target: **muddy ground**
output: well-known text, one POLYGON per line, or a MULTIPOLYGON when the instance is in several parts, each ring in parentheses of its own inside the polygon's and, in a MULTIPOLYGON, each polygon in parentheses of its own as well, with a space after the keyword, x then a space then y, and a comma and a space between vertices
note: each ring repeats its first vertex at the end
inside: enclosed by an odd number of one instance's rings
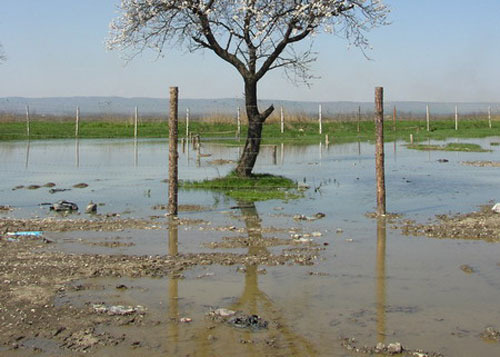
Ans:
MULTIPOLYGON (((114 232, 126 229, 166 229, 166 224, 158 220, 109 218, 103 217, 92 220, 63 218, 27 219, 0 219, 0 352, 27 354, 35 352, 56 353, 77 353, 92 352, 107 346, 125 346, 129 349, 139 348, 141 344, 133 334, 103 332, 98 326, 110 326, 118 328, 122 326, 150 327, 158 325, 158 321, 144 318, 146 312, 134 307, 123 307, 115 311, 106 306, 76 306, 54 302, 65 301, 65 296, 73 291, 87 288, 76 282, 89 278, 181 277, 184 271, 196 266, 220 265, 249 266, 270 266, 290 264, 313 265, 321 248, 311 245, 298 249, 296 243, 291 239, 287 241, 274 240, 273 245, 290 245, 281 255, 263 254, 250 255, 246 254, 220 253, 185 254, 162 256, 147 256, 70 254, 59 251, 56 243, 42 237, 15 237, 7 235, 8 232, 37 231, 63 232, 68 231, 105 231, 114 232)), ((259 245, 256 241, 249 242, 247 237, 246 244, 244 239, 235 239, 234 246, 259 245)), ((180 225, 198 224, 193 220, 178 220, 171 224, 180 225)), ((234 229, 230 227, 221 227, 221 231, 234 229)), ((117 291, 125 287, 116 286, 117 291)))
MULTIPOLYGON (((143 329, 153 328, 159 324, 158 320, 146 318, 148 312, 141 307, 119 307, 114 310, 110 306, 89 304, 73 305, 65 297, 72 292, 88 288, 78 282, 88 278, 182 277, 183 272, 200 265, 269 266, 290 264, 313 265, 323 249, 322 244, 298 245, 294 239, 262 239, 257 228, 253 232, 253 239, 238 237, 211 244, 215 246, 248 247, 258 245, 260 240, 264 245, 285 246, 280 255, 263 254, 206 253, 159 256, 102 255, 64 253, 57 249, 57 244, 39 237, 9 237, 6 232, 34 230, 61 232, 72 231, 104 231, 115 232, 127 229, 167 229, 167 221, 158 219, 122 219, 118 217, 98 217, 93 219, 50 218, 42 219, 0 219, 0 353, 26 355, 40 352, 48 354, 94 353, 103 348, 120 347, 130 352, 136 349, 145 353, 149 350, 137 336, 124 328, 132 326, 143 329), (108 326, 104 330, 99 326, 108 326)), ((401 218, 391 218, 393 228, 400 229, 408 235, 423 235, 436 238, 482 239, 489 241, 500 241, 500 214, 491 211, 491 205, 486 205, 476 212, 451 216, 438 216, 435 221, 425 225, 401 218)), ((385 347, 375 347, 370 350, 357 352, 366 353, 394 354, 385 347)), ((198 221, 180 220, 171 224, 180 225, 198 225, 198 221)), ((356 349, 351 343, 344 343, 347 350, 356 349)), ((268 347, 277 342, 264 340, 263 344, 268 347)), ((235 227, 221 227, 221 230, 232 231, 235 227)), ((118 291, 127 286, 115 286, 118 291)), ((497 336, 496 329, 492 335, 497 336)))

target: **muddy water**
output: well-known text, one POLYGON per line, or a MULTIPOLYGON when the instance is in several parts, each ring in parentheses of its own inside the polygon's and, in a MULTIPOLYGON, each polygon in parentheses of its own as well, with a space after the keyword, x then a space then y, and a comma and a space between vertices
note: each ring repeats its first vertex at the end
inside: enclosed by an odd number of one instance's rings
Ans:
MULTIPOLYGON (((161 279, 96 279, 74 283, 92 286, 71 294, 56 303, 81 305, 98 303, 145 306, 148 329, 127 325, 124 330, 140 342, 139 347, 105 347, 97 352, 103 355, 120 352, 126 355, 226 355, 229 350, 233 355, 342 356, 352 355, 340 346, 339 337, 355 337, 361 345, 373 346, 378 342, 400 342, 409 349, 421 349, 451 356, 491 356, 500 354, 499 343, 485 343, 479 336, 488 325, 500 330, 500 245, 475 241, 441 240, 403 236, 386 222, 366 218, 364 214, 374 210, 375 197, 373 146, 364 142, 341 145, 279 146, 275 156, 272 147, 264 147, 255 171, 282 174, 308 184, 310 188, 302 199, 288 202, 275 201, 259 202, 249 208, 231 208, 242 205, 221 195, 207 192, 180 192, 179 203, 204 206, 202 211, 181 213, 181 217, 200 218, 204 223, 181 226, 173 230, 145 231, 48 233, 61 249, 76 253, 161 254, 213 251, 210 242, 223 242, 225 237, 245 237, 249 239, 289 238, 291 234, 320 232, 322 236, 312 238, 321 248, 315 266, 203 266, 184 272, 183 276, 161 279), (270 322, 268 329, 253 331, 210 320, 205 314, 217 306, 260 316, 270 322), (292 218, 297 214, 311 216, 318 212, 325 213, 326 217, 315 221, 297 221, 292 218), (465 263, 477 271, 468 275, 459 268, 465 263), (181 317, 191 317, 192 323, 178 323, 181 317), (114 289, 121 284, 128 287, 124 290, 114 289), (119 242, 112 247, 105 242, 119 242)), ((17 209, 1 216, 35 217, 51 215, 38 203, 66 199, 85 206, 90 200, 104 204, 99 207, 100 213, 116 213, 128 217, 145 217, 164 214, 151 207, 166 202, 167 146, 164 141, 86 141, 11 142, 0 145, 1 174, 0 201, 17 209), (47 181, 72 190, 50 194, 47 187, 31 190, 24 188, 11 190, 18 185, 44 185, 47 181), (79 190, 72 185, 86 182, 88 186, 79 190)), ((408 150, 400 143, 386 143, 386 176, 388 210, 424 222, 435 214, 470 211, 491 200, 500 200, 499 168, 479 168, 462 165, 460 161, 499 160, 498 147, 488 145, 499 138, 468 140, 494 150, 489 153, 420 152, 408 150)), ((180 147, 180 177, 186 179, 224 175, 232 165, 216 166, 209 162, 217 159, 236 160, 238 149, 204 143, 201 156, 180 147)), ((219 249, 214 251, 244 252, 255 255, 282 253, 286 246, 255 247, 219 249)), ((101 326, 118 334, 124 329, 101 326)))

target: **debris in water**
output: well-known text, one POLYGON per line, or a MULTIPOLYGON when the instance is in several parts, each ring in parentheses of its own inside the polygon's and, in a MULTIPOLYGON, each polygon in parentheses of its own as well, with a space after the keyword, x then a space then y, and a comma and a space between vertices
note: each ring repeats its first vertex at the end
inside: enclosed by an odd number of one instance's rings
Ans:
POLYGON ((74 185, 73 184, 73 188, 85 188, 89 186, 88 184, 84 183, 79 183, 74 185))
POLYGON ((55 203, 50 206, 50 210, 59 211, 76 211, 79 209, 78 208, 77 204, 74 203, 69 201, 61 200, 55 203))
POLYGON ((145 312, 144 307, 139 305, 135 307, 118 305, 109 306, 102 304, 93 304, 92 307, 95 312, 100 313, 105 313, 112 316, 117 315, 121 315, 121 316, 134 314, 135 313, 144 314, 145 312))
POLYGON ((192 319, 188 317, 183 317, 179 319, 179 322, 184 323, 188 323, 192 322, 192 319))
POLYGON ((87 205, 86 210, 85 212, 90 214, 91 213, 96 213, 97 211, 97 204, 96 204, 91 201, 89 201, 91 202, 87 205))

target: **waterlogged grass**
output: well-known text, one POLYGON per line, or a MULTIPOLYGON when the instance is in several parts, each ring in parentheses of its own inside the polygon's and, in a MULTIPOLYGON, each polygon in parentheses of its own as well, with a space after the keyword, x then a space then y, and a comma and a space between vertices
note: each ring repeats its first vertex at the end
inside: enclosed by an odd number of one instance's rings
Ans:
MULTIPOLYGON (((358 141, 367 141, 375 139, 375 128, 372 120, 364 120, 359 122, 359 132, 357 120, 343 121, 324 121, 322 125, 322 135, 319 134, 319 126, 317 120, 310 119, 306 120, 285 122, 285 131, 281 133, 279 121, 266 122, 263 128, 263 144, 277 144, 281 143, 308 144, 316 143, 320 140, 324 141, 327 134, 331 144, 358 141)), ((450 120, 437 120, 431 122, 430 131, 426 130, 426 120, 406 120, 398 121, 394 127, 392 120, 385 123, 384 137, 385 141, 404 140, 409 141, 410 133, 416 143, 427 139, 442 140, 448 138, 480 138, 496 135, 500 126, 500 121, 493 121, 491 130, 487 120, 464 120, 460 122, 459 130, 454 130, 454 122, 450 120)), ((236 123, 226 122, 218 122, 215 118, 213 122, 191 121, 189 127, 190 133, 201 136, 202 140, 219 141, 229 145, 243 145, 248 127, 241 125, 241 139, 238 141, 236 123)), ((129 120, 109 120, 103 119, 88 121, 82 118, 79 129, 79 138, 132 138, 134 134, 134 127, 129 120)), ((73 121, 54 120, 32 120, 30 127, 30 140, 75 138, 75 125, 73 121)), ((168 126, 166 120, 142 121, 138 127, 138 138, 168 138, 168 126)), ((22 140, 27 139, 27 132, 26 123, 21 121, 13 122, 0 122, 0 140, 22 140)), ((186 136, 185 121, 179 120, 179 139, 186 136)))
POLYGON ((443 146, 439 145, 421 144, 413 144, 406 146, 410 149, 420 150, 427 151, 451 151, 474 152, 488 152, 492 150, 483 149, 480 145, 467 143, 450 143, 443 146))
POLYGON ((184 181, 180 182, 180 187, 189 190, 211 190, 221 192, 232 198, 237 200, 254 201, 272 200, 273 199, 285 200, 294 199, 302 197, 301 193, 298 191, 296 182, 288 178, 267 174, 255 174, 248 178, 237 177, 234 173, 230 173, 227 177, 221 177, 209 180, 197 181, 184 181))

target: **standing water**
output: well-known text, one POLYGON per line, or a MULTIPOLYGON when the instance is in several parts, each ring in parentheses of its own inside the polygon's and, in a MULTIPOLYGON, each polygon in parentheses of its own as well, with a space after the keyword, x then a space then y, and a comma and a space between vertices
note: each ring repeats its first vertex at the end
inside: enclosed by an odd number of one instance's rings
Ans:
MULTIPOLYGON (((199 220, 198 224, 171 226, 170 230, 148 230, 128 229, 118 232, 50 232, 46 235, 57 242, 54 249, 81 254, 168 255, 194 253, 246 253, 250 256, 280 255, 307 247, 316 251, 313 265, 201 265, 168 278, 94 278, 91 283, 102 288, 71 292, 59 305, 70 302, 76 306, 102 301, 114 304, 146 306, 148 319, 159 320, 157 326, 146 329, 134 326, 126 327, 151 355, 235 355, 338 356, 357 355, 342 346, 341 338, 355 338, 358 346, 400 342, 408 351, 420 349, 450 356, 500 356, 499 343, 487 343, 479 336, 488 326, 500 328, 500 245, 481 241, 434 239, 402 235, 388 220, 367 218, 366 213, 375 212, 376 196, 374 146, 368 143, 335 144, 263 146, 254 171, 283 175, 309 187, 300 199, 286 201, 238 202, 220 193, 205 191, 179 191, 179 205, 198 208, 178 214, 181 219, 199 220), (267 328, 253 329, 207 319, 207 313, 217 307, 259 316, 270 324, 267 328), (251 242, 298 239, 294 246, 279 244, 252 244, 251 242), (117 246, 102 244, 111 237, 118 237, 128 243, 117 246), (466 274, 460 268, 463 264, 474 267, 475 274, 466 274), (119 284, 129 286, 127 290, 119 294, 113 288, 119 284), (180 317, 189 317, 192 323, 178 323, 180 317), (310 219, 318 213, 324 213, 324 219, 310 219)), ((156 218, 166 224, 162 207, 167 202, 168 146, 166 140, 53 140, 47 141, 0 143, 1 204, 15 207, 14 211, 0 213, 0 217, 31 218, 57 215, 39 204, 67 200, 84 207, 90 200, 98 204, 98 213, 130 218, 156 218)), ((467 212, 500 197, 499 168, 480 168, 463 165, 462 161, 495 160, 499 147, 490 145, 492 138, 466 140, 493 151, 484 153, 410 151, 403 143, 385 143, 387 211, 424 223, 437 214, 467 212)), ((239 148, 204 142, 199 152, 187 145, 179 146, 179 174, 181 181, 224 176, 233 168, 239 154, 239 148)), ((139 351, 119 346, 103 348, 102 354, 118 352, 135 356, 139 351)))

